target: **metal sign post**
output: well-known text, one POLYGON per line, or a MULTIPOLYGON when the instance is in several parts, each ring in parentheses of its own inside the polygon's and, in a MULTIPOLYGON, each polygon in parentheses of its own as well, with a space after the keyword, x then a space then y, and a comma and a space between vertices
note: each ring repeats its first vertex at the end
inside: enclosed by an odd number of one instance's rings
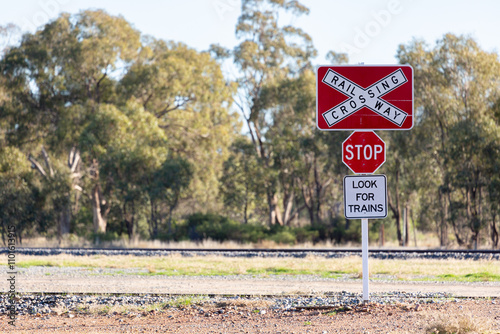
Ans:
POLYGON ((369 251, 369 240, 368 219, 386 218, 387 214, 387 183, 385 175, 354 175, 354 176, 344 176, 344 203, 345 217, 349 219, 361 219, 362 237, 362 262, 363 300, 366 304, 369 300, 369 265, 368 261, 369 251))
POLYGON ((368 219, 362 219, 361 223, 362 225, 362 262, 363 296, 363 300, 366 304, 369 300, 369 275, 368 252, 368 235, 369 237, 368 228, 368 219))

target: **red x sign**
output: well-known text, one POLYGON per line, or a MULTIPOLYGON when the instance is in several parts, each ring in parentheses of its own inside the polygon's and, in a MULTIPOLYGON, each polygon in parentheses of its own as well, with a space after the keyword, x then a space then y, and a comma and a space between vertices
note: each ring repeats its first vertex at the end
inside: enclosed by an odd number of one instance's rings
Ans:
POLYGON ((317 127, 321 130, 406 130, 413 128, 413 69, 408 65, 368 66, 363 65, 353 66, 321 66, 317 68, 317 127))

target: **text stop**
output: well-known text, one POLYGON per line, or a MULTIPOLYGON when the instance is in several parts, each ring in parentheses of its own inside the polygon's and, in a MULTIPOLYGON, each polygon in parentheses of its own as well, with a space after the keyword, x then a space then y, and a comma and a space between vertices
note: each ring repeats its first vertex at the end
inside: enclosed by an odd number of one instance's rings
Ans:
POLYGON ((359 160, 376 160, 379 155, 383 153, 383 146, 377 144, 373 145, 361 145, 346 145, 345 149, 346 153, 345 155, 345 159, 350 160, 354 159, 359 160))

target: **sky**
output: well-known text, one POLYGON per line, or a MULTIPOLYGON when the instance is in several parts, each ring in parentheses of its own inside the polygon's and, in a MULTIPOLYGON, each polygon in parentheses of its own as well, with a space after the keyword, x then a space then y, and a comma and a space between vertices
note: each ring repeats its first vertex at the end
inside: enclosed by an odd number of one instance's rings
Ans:
MULTIPOLYGON (((283 20, 283 24, 292 24, 301 28, 312 37, 314 45, 318 51, 318 57, 313 60, 314 65, 327 65, 326 55, 328 51, 345 52, 349 55, 349 64, 394 64, 398 62, 395 57, 399 44, 409 44, 414 38, 422 39, 432 46, 447 33, 464 34, 474 38, 484 50, 497 53, 500 49, 500 21, 498 17, 500 10, 500 0, 477 0, 471 1, 455 0, 303 0, 301 2, 310 9, 310 13, 298 18, 283 20)), ((76 0, 35 0, 5 1, 0 12, 0 25, 15 23, 24 31, 34 32, 37 28, 64 12, 75 13, 87 9, 104 9, 112 15, 121 15, 139 31, 157 38, 182 42, 200 51, 207 50, 210 44, 216 43, 232 49, 238 42, 235 36, 235 25, 240 12, 240 0, 234 0, 76 0)))

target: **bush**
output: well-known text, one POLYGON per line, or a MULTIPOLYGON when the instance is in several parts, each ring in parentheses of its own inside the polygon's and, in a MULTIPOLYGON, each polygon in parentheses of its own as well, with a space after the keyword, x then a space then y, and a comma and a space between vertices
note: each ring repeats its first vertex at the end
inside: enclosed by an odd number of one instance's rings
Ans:
POLYGON ((299 243, 311 242, 315 242, 319 241, 319 236, 320 234, 318 230, 314 229, 313 225, 306 227, 302 227, 294 228, 293 231, 295 235, 296 242, 299 243))
POLYGON ((106 242, 119 240, 120 238, 120 236, 115 232, 111 232, 109 231, 105 233, 92 233, 92 240, 97 243, 102 242, 106 242))
POLYGON ((174 240, 179 241, 185 238, 194 241, 200 241, 208 239, 214 240, 220 242, 231 240, 246 243, 257 243, 263 240, 271 240, 278 244, 292 244, 310 242, 314 243, 327 240, 333 240, 339 243, 343 241, 356 241, 360 240, 360 224, 352 221, 347 225, 344 218, 335 218, 327 223, 322 223, 304 227, 294 227, 275 225, 269 227, 257 224, 243 224, 220 215, 212 213, 198 213, 188 216, 185 223, 176 224, 174 236, 170 236, 169 240, 174 240))
POLYGON ((297 240, 295 236, 292 232, 288 231, 281 231, 269 237, 269 239, 277 243, 278 244, 295 244, 297 240))
POLYGON ((233 240, 241 242, 249 242, 256 243, 266 238, 265 227, 259 225, 249 224, 242 224, 223 216, 211 213, 204 214, 202 213, 197 213, 187 217, 187 233, 190 239, 194 241, 200 241, 206 239, 212 239, 220 242, 228 240, 233 240))

